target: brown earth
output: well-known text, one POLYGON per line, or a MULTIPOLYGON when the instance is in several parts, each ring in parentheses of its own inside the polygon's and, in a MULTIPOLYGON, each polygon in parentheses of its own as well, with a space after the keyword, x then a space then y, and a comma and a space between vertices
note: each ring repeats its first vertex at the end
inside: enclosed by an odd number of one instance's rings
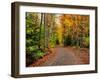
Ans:
POLYGON ((38 60, 30 65, 29 66, 29 67, 44 66, 53 66, 68 65, 72 65, 85 64, 89 64, 89 49, 85 48, 81 48, 69 47, 61 47, 59 46, 57 47, 53 49, 52 48, 52 53, 49 53, 42 58, 38 60))

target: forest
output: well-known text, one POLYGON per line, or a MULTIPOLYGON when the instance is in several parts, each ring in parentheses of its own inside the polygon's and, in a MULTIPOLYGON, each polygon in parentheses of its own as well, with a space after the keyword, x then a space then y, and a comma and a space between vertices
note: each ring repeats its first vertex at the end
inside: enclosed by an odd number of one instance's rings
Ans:
POLYGON ((74 47, 79 49, 84 48, 88 49, 89 50, 89 32, 89 15, 70 14, 63 14, 47 13, 42 13, 30 12, 26 12, 26 43, 26 66, 28 66, 33 63, 37 61, 37 60, 42 58, 46 56, 47 55, 51 54, 53 52, 52 49, 56 49, 54 48, 59 47, 66 48, 70 46, 70 47, 74 47))

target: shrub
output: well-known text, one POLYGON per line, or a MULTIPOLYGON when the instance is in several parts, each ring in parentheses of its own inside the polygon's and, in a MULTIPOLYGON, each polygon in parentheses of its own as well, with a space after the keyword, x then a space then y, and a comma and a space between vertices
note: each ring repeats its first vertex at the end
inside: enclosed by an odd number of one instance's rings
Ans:
POLYGON ((89 48, 89 44, 90 40, 89 42, 89 37, 85 37, 85 47, 88 48, 89 48))

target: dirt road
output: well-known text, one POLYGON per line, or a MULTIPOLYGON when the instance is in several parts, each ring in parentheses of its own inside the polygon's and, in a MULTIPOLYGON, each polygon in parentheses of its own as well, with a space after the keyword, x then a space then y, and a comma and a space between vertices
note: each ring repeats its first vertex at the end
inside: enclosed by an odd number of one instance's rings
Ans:
POLYGON ((84 64, 89 63, 88 59, 89 61, 88 57, 90 57, 87 55, 89 54, 83 51, 83 54, 82 51, 78 50, 75 51, 74 48, 72 51, 72 48, 68 48, 58 47, 56 48, 55 49, 55 56, 52 57, 40 65, 43 66, 51 66, 64 65, 69 65, 80 64, 84 64), (84 57, 85 56, 85 60, 81 57, 84 57), (80 55, 81 55, 81 56, 80 57, 80 55), (87 60, 86 61, 86 59, 87 59, 87 60))

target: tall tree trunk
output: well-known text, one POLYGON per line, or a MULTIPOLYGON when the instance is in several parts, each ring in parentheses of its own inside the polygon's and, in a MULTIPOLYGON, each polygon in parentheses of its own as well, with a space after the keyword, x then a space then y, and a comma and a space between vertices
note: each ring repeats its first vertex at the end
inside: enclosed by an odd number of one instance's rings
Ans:
POLYGON ((41 30, 43 19, 43 13, 41 13, 41 18, 39 30, 39 49, 41 46, 41 30))
POLYGON ((45 29, 45 35, 44 33, 45 37, 45 49, 49 48, 48 47, 48 32, 47 19, 47 14, 44 14, 44 19, 45 17, 44 21, 45 25, 44 23, 45 29))
POLYGON ((45 24, 46 22, 45 17, 45 12, 44 15, 44 51, 46 47, 46 24, 45 24))

